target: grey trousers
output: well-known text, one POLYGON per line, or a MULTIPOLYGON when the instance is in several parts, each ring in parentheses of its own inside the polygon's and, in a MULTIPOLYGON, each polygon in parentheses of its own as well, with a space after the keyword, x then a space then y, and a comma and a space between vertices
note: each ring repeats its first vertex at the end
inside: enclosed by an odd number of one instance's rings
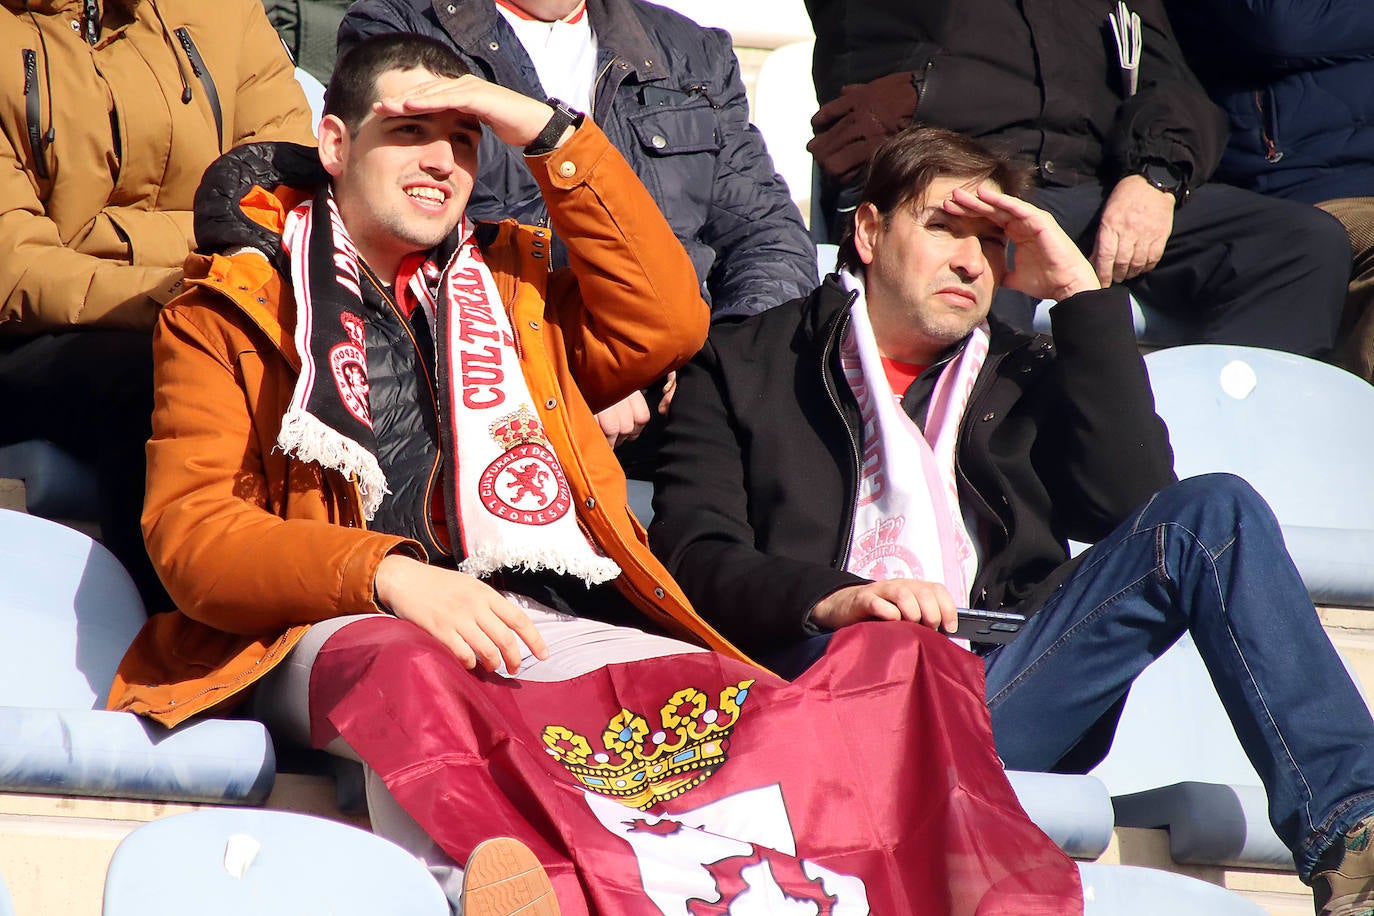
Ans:
MULTIPOLYGON (((525 648, 516 679, 541 682, 566 680, 610 664, 706 650, 684 642, 635 630, 561 614, 524 596, 506 592, 506 597, 526 611, 550 650, 548 659, 538 660, 525 648)), ((287 658, 260 681, 253 700, 252 715, 265 723, 277 741, 310 748, 309 683, 315 661, 328 639, 350 624, 378 616, 369 614, 336 618, 313 625, 287 658)), ((361 763, 365 776, 366 799, 373 832, 399 845, 420 859, 440 883, 456 916, 461 916, 462 870, 397 803, 381 779, 340 736, 323 749, 330 753, 361 763)), ((411 625, 397 619, 396 626, 411 625)))

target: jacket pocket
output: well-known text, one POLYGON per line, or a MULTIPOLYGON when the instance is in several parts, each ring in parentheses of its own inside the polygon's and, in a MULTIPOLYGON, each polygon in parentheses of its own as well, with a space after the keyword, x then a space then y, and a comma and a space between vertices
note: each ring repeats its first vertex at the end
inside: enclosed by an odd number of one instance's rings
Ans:
POLYGON ((628 120, 644 153, 652 157, 708 152, 714 153, 720 149, 720 142, 716 132, 714 110, 706 103, 680 107, 672 106, 653 107, 630 116, 628 120))
POLYGON ((721 141, 717 133, 715 112, 705 100, 681 106, 656 106, 636 112, 625 119, 632 133, 626 156, 679 239, 696 239, 709 217, 713 197, 717 192, 716 177, 721 141))

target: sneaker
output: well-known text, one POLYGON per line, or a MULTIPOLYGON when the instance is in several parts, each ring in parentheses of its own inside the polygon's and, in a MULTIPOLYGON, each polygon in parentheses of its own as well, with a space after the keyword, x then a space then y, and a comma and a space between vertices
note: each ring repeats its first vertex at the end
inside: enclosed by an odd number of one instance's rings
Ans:
POLYGON ((1358 822, 1322 853, 1314 871, 1312 882, 1316 910, 1319 916, 1374 916, 1374 814, 1358 822))
POLYGON ((560 912, 550 880, 533 852, 517 839, 506 837, 485 840, 473 850, 464 871, 462 897, 464 916, 558 916, 560 912))

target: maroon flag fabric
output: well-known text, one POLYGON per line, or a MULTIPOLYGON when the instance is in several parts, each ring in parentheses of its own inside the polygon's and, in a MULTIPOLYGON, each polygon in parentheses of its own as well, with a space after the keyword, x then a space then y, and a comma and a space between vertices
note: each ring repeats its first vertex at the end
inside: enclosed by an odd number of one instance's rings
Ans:
POLYGON ((980 660, 916 624, 862 624, 838 632, 824 658, 795 683, 709 652, 613 665, 562 683, 532 683, 469 673, 436 641, 408 623, 381 617, 346 627, 325 644, 312 675, 312 731, 317 747, 341 735, 384 780, 400 804, 459 863, 485 838, 505 834, 526 841, 549 871, 564 914, 702 916, 757 914, 922 914, 1043 916, 1083 912, 1077 868, 1022 812, 993 748, 980 660))

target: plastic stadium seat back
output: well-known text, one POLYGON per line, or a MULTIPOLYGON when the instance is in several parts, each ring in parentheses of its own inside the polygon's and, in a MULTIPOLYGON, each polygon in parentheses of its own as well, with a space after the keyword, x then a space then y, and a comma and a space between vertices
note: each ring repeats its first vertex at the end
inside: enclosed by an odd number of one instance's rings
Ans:
POLYGON ((1369 473, 1374 447, 1374 387, 1341 369, 1303 357, 1266 349, 1218 345, 1193 345, 1151 352, 1146 359, 1158 412, 1168 425, 1175 452, 1175 466, 1180 478, 1218 470, 1234 473, 1248 480, 1269 502, 1283 526, 1361 530, 1374 529, 1374 474, 1369 473))
POLYGON ((42 440, 29 440, 0 447, 0 478, 21 479, 25 485, 26 508, 29 513, 46 518, 94 522, 98 520, 99 510, 98 488, 94 472, 91 467, 52 443, 42 440))
POLYGON ((145 609, 128 574, 109 551, 79 531, 29 515, 0 509, 0 625, 5 631, 6 660, 0 667, 0 705, 87 709, 102 707, 118 663, 146 619, 145 609))
POLYGON ((104 890, 103 916, 244 916, 298 916, 329 913, 333 916, 377 916, 382 913, 412 916, 447 916, 451 909, 437 882, 417 859, 391 842, 352 826, 292 812, 242 809, 205 809, 152 821, 135 829, 120 843, 110 862, 104 890))

